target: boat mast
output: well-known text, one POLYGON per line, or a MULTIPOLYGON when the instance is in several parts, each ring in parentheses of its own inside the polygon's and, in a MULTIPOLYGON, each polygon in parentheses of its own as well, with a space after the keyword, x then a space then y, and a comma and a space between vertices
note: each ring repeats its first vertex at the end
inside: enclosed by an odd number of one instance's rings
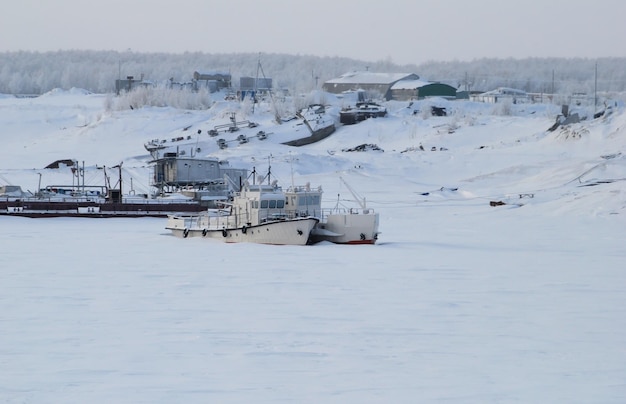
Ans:
POLYGON ((122 189, 122 166, 123 162, 121 162, 118 166, 117 164, 119 179, 118 184, 119 182, 119 186, 120 198, 123 194, 122 189))
POLYGON ((271 183, 271 153, 269 157, 268 155, 268 172, 266 178, 267 176, 267 182, 269 186, 271 183))

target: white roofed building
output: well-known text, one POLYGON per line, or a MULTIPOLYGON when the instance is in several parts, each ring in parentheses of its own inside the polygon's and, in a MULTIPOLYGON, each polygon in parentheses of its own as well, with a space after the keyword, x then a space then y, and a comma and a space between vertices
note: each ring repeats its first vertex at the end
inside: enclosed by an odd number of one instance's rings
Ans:
POLYGON ((391 93, 391 87, 400 80, 419 80, 419 75, 412 73, 378 73, 367 71, 357 71, 344 74, 337 78, 326 81, 323 85, 323 90, 330 93, 339 94, 346 92, 352 92, 361 90, 370 93, 378 93, 382 99, 389 100, 392 98, 391 93))
POLYGON ((473 101, 485 102, 490 103, 495 103, 505 101, 510 101, 514 103, 524 103, 532 101, 528 93, 522 90, 512 88, 504 87, 500 87, 494 90, 479 94, 473 95, 469 98, 473 101))

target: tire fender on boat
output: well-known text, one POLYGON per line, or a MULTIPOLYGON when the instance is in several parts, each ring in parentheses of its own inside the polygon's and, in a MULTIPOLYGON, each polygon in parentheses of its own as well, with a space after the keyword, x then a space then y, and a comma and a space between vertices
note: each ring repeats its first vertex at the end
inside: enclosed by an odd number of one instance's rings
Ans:
POLYGON ((189 233, 189 229, 187 228, 186 227, 183 231, 183 237, 186 238, 188 237, 189 233))
POLYGON ((208 232, 206 228, 202 230, 202 236, 205 237, 206 237, 206 236, 208 232))
POLYGON ((242 233, 245 234, 247 233, 247 227, 244 225, 241 230, 242 233))
POLYGON ((228 234, 225 228, 224 230, 223 228, 222 233, 223 237, 227 237, 228 234))

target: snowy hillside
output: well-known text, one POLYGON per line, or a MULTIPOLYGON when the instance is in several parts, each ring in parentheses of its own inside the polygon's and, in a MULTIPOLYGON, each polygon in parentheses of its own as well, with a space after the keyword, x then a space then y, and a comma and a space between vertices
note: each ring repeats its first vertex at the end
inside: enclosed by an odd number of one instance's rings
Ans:
POLYGON ((547 214, 564 210, 585 215, 624 213, 623 181, 626 177, 626 157, 621 154, 626 143, 624 110, 620 104, 611 105, 602 117, 595 119, 591 109, 573 110, 585 119, 577 123, 548 131, 561 111, 559 106, 532 104, 489 104, 437 99, 417 102, 387 102, 388 117, 345 126, 338 122, 339 109, 351 101, 313 93, 310 99, 321 98, 328 103, 327 113, 336 120, 337 131, 330 137, 318 143, 298 148, 279 144, 290 137, 306 136, 307 130, 301 122, 276 123, 273 105, 268 102, 257 105, 219 100, 207 111, 149 107, 123 111, 105 111, 106 97, 74 89, 69 91, 56 90, 37 98, 16 99, 8 96, 0 99, 0 123, 4 129, 5 146, 0 169, 0 183, 18 185, 33 192, 40 185, 71 183, 71 174, 62 170, 42 170, 48 164, 61 159, 73 159, 85 164, 89 185, 100 185, 103 179, 101 168, 123 162, 125 182, 139 193, 150 193, 150 157, 143 145, 152 140, 162 141, 169 146, 200 156, 215 156, 237 167, 266 171, 270 162, 274 174, 287 186, 292 180, 292 172, 299 181, 322 183, 334 195, 337 174, 347 175, 373 204, 435 202, 448 199, 464 200, 470 203, 495 199, 523 205, 550 205, 547 214), (259 123, 258 127, 220 136, 228 141, 229 147, 222 151, 215 140, 206 133, 216 125, 227 123, 233 111, 238 119, 259 123), (431 105, 446 107, 449 116, 435 117, 430 115, 431 105), (432 193, 441 187, 459 189, 454 195, 432 193), (255 135, 261 129, 270 134, 267 140, 258 140, 255 135), (239 144, 235 138, 243 133, 250 143, 239 144), (346 151, 362 145, 371 145, 364 151, 346 151))

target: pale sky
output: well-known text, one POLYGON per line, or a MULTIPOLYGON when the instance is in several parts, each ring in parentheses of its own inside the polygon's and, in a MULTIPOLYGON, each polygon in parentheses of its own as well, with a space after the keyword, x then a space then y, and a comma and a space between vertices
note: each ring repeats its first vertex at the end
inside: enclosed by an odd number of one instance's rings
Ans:
POLYGON ((418 64, 428 61, 467 61, 484 57, 507 58, 546 57, 626 57, 626 1, 622 0, 387 0, 263 0, 145 0, 110 0, 106 1, 60 0, 55 1, 21 0, 4 3, 0 15, 0 51, 113 50, 120 51, 181 53, 185 52, 226 53, 254 52, 347 57, 370 62, 389 60, 398 64, 418 64))

